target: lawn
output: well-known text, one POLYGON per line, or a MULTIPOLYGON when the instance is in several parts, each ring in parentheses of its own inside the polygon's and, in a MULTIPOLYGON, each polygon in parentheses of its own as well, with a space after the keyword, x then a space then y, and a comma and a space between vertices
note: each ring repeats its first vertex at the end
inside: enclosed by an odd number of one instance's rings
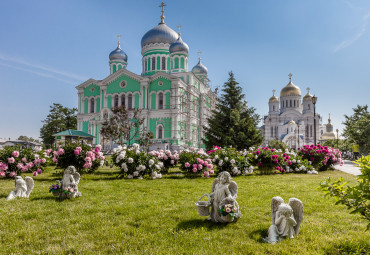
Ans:
POLYGON ((321 180, 329 176, 336 179, 342 176, 354 184, 356 177, 337 171, 320 172, 319 175, 296 174, 261 176, 242 176, 234 178, 239 187, 238 200, 242 213, 242 218, 236 223, 226 225, 212 224, 199 215, 194 204, 201 195, 210 191, 214 177, 208 179, 202 178, 191 179, 180 176, 167 176, 159 180, 136 180, 116 179, 117 172, 108 168, 101 168, 97 173, 83 176, 78 187, 83 196, 73 200, 57 201, 48 190, 50 185, 55 183, 56 177, 52 169, 35 178, 35 187, 29 199, 18 199, 6 201, 7 194, 14 188, 14 180, 0 179, 0 254, 7 254, 194 254, 317 254, 370 253, 370 232, 365 232, 366 222, 357 215, 351 215, 343 205, 334 205, 335 199, 325 197, 322 191, 316 190, 321 180), (290 197, 300 198, 304 205, 304 218, 297 238, 283 241, 275 245, 263 243, 260 238, 267 236, 267 230, 271 223, 270 208, 271 197, 281 195, 287 202, 290 197))

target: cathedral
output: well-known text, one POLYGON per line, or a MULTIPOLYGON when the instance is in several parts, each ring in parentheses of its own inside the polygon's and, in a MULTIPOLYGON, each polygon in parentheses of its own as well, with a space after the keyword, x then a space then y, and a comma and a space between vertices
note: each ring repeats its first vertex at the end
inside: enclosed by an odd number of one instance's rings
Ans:
MULTIPOLYGON (((110 75, 101 80, 90 79, 77 86, 78 94, 78 130, 86 132, 94 136, 93 143, 114 146, 115 142, 102 137, 100 133, 103 122, 108 119, 111 114, 111 108, 124 105, 128 109, 138 108, 142 110, 142 115, 145 119, 143 128, 152 132, 154 136, 152 148, 171 149, 181 149, 188 146, 203 147, 204 132, 203 127, 207 125, 207 120, 215 106, 217 97, 208 84, 207 68, 202 64, 200 56, 197 64, 190 71, 188 70, 189 46, 182 40, 180 32, 174 32, 164 21, 163 8, 165 4, 161 3, 162 13, 159 24, 144 34, 141 40, 142 68, 142 74, 136 74, 128 70, 128 57, 121 47, 118 36, 118 47, 109 54, 109 65, 110 75)), ((134 137, 131 143, 136 141, 134 137)))
MULTIPOLYGON (((289 74, 289 83, 280 91, 280 100, 275 94, 275 90, 273 90, 273 95, 269 100, 269 112, 267 116, 264 116, 263 123, 261 130, 264 136, 263 146, 267 146, 270 140, 276 140, 281 141, 288 145, 289 148, 297 148, 306 145, 310 145, 315 143, 314 139, 314 134, 315 130, 314 125, 314 110, 313 97, 307 87, 307 93, 301 100, 301 89, 292 82, 292 74, 289 74)), ((329 117, 328 124, 322 124, 322 117, 316 111, 316 143, 319 143, 329 139, 335 139, 331 122, 330 115, 329 117)))

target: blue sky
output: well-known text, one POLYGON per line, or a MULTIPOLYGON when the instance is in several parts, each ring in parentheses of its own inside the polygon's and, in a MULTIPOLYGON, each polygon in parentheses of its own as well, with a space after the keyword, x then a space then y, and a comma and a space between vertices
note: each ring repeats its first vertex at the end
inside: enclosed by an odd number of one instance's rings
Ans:
MULTIPOLYGON (((261 116, 268 113, 268 100, 274 88, 279 92, 289 81, 288 74, 293 73, 293 82, 300 87, 304 96, 307 87, 318 97, 317 110, 323 117, 325 124, 330 112, 335 129, 343 129, 344 114, 352 114, 354 106, 370 104, 370 0, 313 0, 309 1, 303 0, 238 0, 222 1, 200 0, 176 1, 166 1, 165 22, 174 30, 178 24, 182 24, 182 38, 190 47, 189 70, 197 63, 197 51, 202 50, 202 61, 207 67, 213 88, 223 85, 231 69, 242 87, 249 105, 255 107, 261 116)), ((117 45, 117 33, 122 35, 121 46, 128 56, 128 70, 141 74, 141 63, 140 42, 143 35, 160 21, 160 1, 147 0, 143 1, 99 1, 13 0, 0 2, 0 86, 1 92, 0 107, 1 115, 0 138, 16 139, 20 134, 39 138, 39 131, 52 103, 59 103, 68 107, 77 107, 77 93, 75 86, 90 78, 102 79, 109 75, 108 55, 117 45)))

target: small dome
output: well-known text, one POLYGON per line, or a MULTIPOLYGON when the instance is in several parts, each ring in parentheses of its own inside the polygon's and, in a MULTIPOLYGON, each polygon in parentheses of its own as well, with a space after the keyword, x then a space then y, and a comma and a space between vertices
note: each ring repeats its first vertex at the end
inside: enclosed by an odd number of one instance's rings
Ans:
POLYGON ((312 97, 314 97, 309 93, 308 93, 303 97, 303 101, 312 101, 312 97))
POLYGON ((161 22, 155 27, 147 32, 142 38, 141 43, 141 47, 143 47, 150 44, 159 43, 166 43, 170 44, 174 43, 177 39, 178 38, 178 34, 164 23, 161 22))
POLYGON ((295 125, 296 124, 294 120, 290 120, 288 124, 292 124, 295 125))
POLYGON ((324 140, 331 140, 336 139, 336 137, 334 133, 332 132, 326 132, 322 134, 321 139, 324 140))
POLYGON ((181 52, 185 52, 187 55, 189 51, 189 49, 188 45, 184 42, 182 40, 180 36, 180 34, 178 38, 175 42, 171 44, 169 49, 170 53, 181 52))
POLYGON ((294 84, 290 81, 288 85, 287 85, 281 90, 280 97, 295 95, 297 96, 301 96, 301 91, 299 87, 294 84))
POLYGON ((125 52, 120 48, 120 47, 119 45, 116 49, 109 54, 109 60, 112 61, 117 61, 121 60, 122 61, 127 62, 127 56, 125 52))
POLYGON ((197 65, 196 65, 192 68, 192 72, 197 75, 207 75, 208 71, 208 70, 201 62, 199 58, 199 61, 197 65))
POLYGON ((275 102, 279 102, 279 99, 274 95, 269 99, 269 103, 275 102))

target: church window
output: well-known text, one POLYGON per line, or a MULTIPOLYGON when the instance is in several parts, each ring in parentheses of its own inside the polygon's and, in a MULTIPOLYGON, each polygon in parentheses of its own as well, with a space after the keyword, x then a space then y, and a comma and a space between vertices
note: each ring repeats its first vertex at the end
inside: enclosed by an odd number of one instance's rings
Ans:
POLYGON ((144 62, 145 68, 144 66, 144 71, 147 72, 148 70, 148 63, 146 59, 144 62))
POLYGON ((310 104, 308 104, 308 108, 310 111, 310 104))
POLYGON ((162 86, 163 85, 163 81, 158 81, 158 86, 162 86))
POLYGON ((296 100, 294 100, 294 107, 296 107, 296 100))
POLYGON ((273 111, 275 111, 275 106, 273 106, 273 111))
POLYGON ((113 73, 116 72, 116 65, 111 66, 113 67, 113 73))
POLYGON ((163 109, 163 93, 159 93, 158 96, 158 109, 163 109))
POLYGON ((155 70, 155 67, 156 61, 155 57, 152 57, 152 68, 150 69, 155 70))
POLYGON ((181 67, 183 69, 185 65, 184 62, 184 58, 181 58, 180 68, 181 67))
POLYGON ((275 126, 275 136, 278 137, 278 128, 279 127, 275 126))
POLYGON ((179 67, 179 59, 177 56, 175 59, 175 65, 174 69, 178 69, 179 67))
POLYGON ((323 134, 323 130, 321 130, 321 136, 323 134))
POLYGON ((132 104, 133 106, 132 99, 132 94, 129 94, 128 97, 128 109, 132 109, 132 104))
POLYGON ((312 130, 312 125, 310 125, 310 137, 314 136, 311 134, 313 133, 312 130))
POLYGON ((121 106, 126 106, 125 103, 125 98, 126 98, 124 94, 122 95, 121 96, 121 106))
POLYGON ((273 127, 271 127, 271 137, 273 137, 273 127))
POLYGON ((284 109, 284 101, 282 101, 282 106, 284 109))
POLYGON ((118 95, 115 95, 114 100, 114 107, 118 107, 119 98, 118 95))
POLYGON ((292 107, 292 100, 290 100, 290 107, 292 107))
POLYGON ((288 100, 286 100, 286 104, 285 107, 288 107, 288 100))
POLYGON ((158 127, 158 137, 157 135, 158 139, 163 139, 163 128, 160 124, 158 127))
POLYGON ((93 97, 90 102, 90 113, 94 113, 95 103, 95 101, 93 97))
POLYGON ((118 70, 122 68, 122 65, 118 65, 118 70))
POLYGON ((151 60, 150 56, 148 59, 148 71, 150 71, 150 67, 151 67, 150 63, 152 62, 150 62, 151 60))
POLYGON ((127 82, 123 80, 123 81, 120 82, 120 86, 121 88, 125 88, 127 84, 127 82))
POLYGON ((293 132, 293 127, 291 127, 291 132, 293 132))
POLYGON ((162 57, 162 68, 160 69, 165 70, 166 70, 166 57, 162 57))
POLYGON ((287 135, 289 131, 289 130, 287 127, 287 135))

